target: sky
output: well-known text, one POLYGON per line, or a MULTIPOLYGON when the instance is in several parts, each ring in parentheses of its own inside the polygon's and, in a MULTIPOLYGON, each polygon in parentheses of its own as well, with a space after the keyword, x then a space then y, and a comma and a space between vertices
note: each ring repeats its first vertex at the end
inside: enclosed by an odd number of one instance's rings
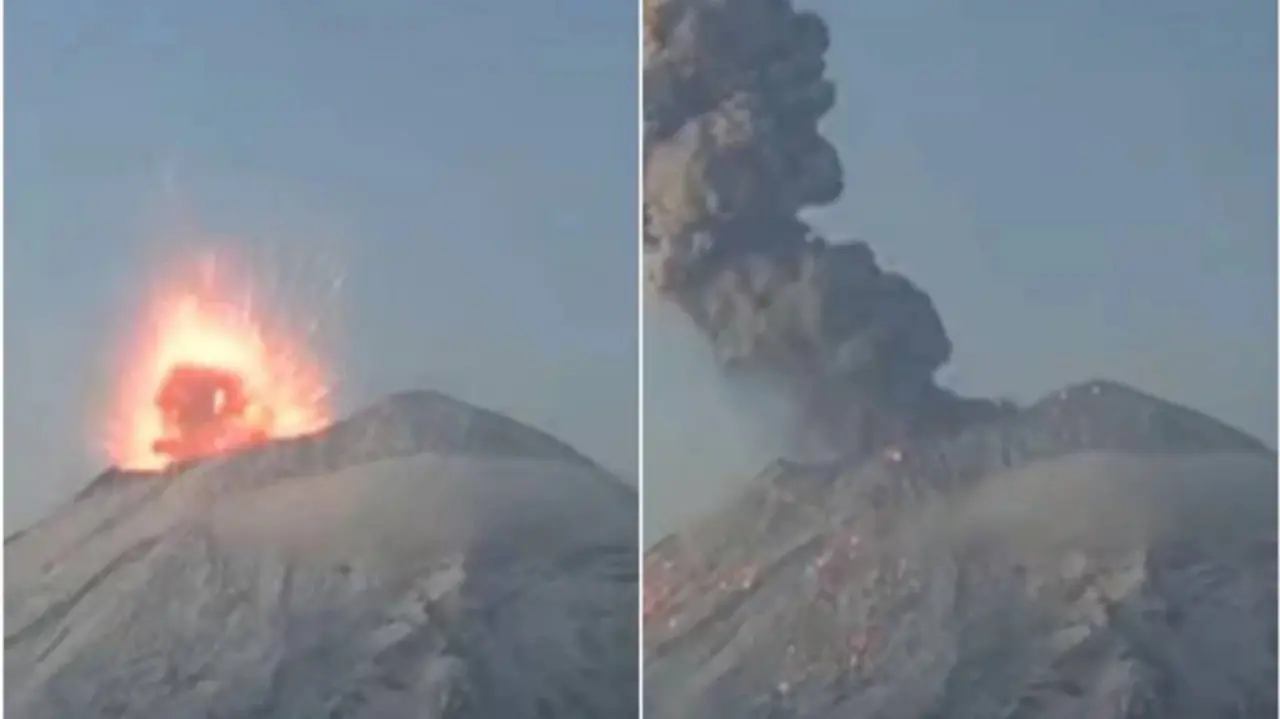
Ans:
POLYGON ((344 412, 402 388, 433 387, 548 429, 626 477, 637 476, 636 13, 629 4, 571 0, 550 9, 527 2, 461 3, 225 0, 146 3, 135 0, 13 0, 7 4, 5 299, 5 518, 13 529, 38 517, 88 483, 107 463, 96 448, 122 345, 161 255, 185 252, 190 232, 233 238, 257 255, 290 257, 256 273, 298 273, 298 260, 320 255, 340 265, 344 282, 332 306, 331 363, 340 368, 338 394, 344 412))
MULTIPOLYGON (((842 200, 808 216, 831 239, 855 237, 870 242, 882 264, 906 274, 932 295, 955 345, 954 362, 939 375, 942 383, 966 392, 1032 401, 1066 384, 1099 377, 1115 378, 1218 417, 1271 442, 1276 437, 1276 4, 1153 0, 1141 2, 984 0, 967 3, 814 0, 797 4, 824 14, 832 34, 827 67, 839 97, 822 130, 841 152, 848 179, 842 200)), ((652 535, 669 528, 676 517, 703 510, 723 485, 697 478, 716 471, 755 472, 770 448, 760 433, 723 415, 724 393, 702 367, 708 360, 687 328, 662 320, 646 305, 645 381, 646 529, 652 535)))

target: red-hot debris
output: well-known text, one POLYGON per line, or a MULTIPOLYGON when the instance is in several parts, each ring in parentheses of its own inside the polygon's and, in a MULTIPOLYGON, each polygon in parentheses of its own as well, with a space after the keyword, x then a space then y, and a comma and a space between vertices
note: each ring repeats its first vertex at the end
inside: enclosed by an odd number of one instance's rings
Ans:
POLYGON ((644 597, 643 610, 646 621, 651 617, 663 615, 673 607, 675 588, 674 562, 657 556, 647 559, 644 574, 644 584, 643 591, 644 597))

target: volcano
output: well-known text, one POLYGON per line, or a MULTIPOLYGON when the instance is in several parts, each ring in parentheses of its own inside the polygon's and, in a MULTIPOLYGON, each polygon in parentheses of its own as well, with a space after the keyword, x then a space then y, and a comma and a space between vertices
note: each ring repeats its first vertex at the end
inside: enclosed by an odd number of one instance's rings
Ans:
POLYGON ((27 719, 78 717, 635 717, 638 697, 637 493, 566 444, 509 418, 430 391, 397 394, 317 433, 252 446, 154 471, 108 470, 46 519, 6 540, 6 714, 27 719))
POLYGON ((1276 715, 1276 455, 1267 445, 1206 416, 1114 382, 1090 382, 1057 391, 1034 405, 953 436, 917 438, 880 453, 857 455, 822 464, 779 461, 762 473, 729 505, 655 544, 645 557, 645 714, 662 719, 702 717, 890 717, 902 719, 1020 717, 1263 717, 1276 715))

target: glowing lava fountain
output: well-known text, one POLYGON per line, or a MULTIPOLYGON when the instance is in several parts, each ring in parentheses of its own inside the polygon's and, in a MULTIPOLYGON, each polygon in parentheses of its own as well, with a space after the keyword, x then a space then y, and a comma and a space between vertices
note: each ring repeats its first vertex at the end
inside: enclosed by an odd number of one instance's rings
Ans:
POLYGON ((322 429, 331 422, 330 382, 318 359, 309 352, 302 337, 254 306, 251 287, 230 285, 217 271, 225 267, 210 256, 198 265, 196 271, 166 284, 148 300, 143 331, 128 352, 125 368, 116 391, 115 409, 107 432, 106 448, 112 461, 125 470, 160 470, 175 462, 216 454, 272 439, 303 435, 322 429))

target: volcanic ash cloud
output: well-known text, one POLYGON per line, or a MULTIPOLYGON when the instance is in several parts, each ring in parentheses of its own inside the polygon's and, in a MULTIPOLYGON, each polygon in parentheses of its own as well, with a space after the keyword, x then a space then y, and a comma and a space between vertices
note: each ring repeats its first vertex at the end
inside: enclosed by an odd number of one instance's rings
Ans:
POLYGON ((796 401, 809 437, 846 450, 867 449, 918 432, 943 430, 975 415, 995 411, 991 402, 959 399, 936 385, 933 375, 951 358, 952 344, 930 297, 904 276, 883 270, 865 242, 828 242, 799 218, 801 209, 833 203, 843 192, 842 165, 834 148, 818 131, 818 121, 835 103, 835 89, 824 76, 829 36, 825 23, 814 13, 795 11, 786 0, 650 0, 645 7, 644 245, 649 285, 684 311, 711 342, 724 369, 782 384, 796 401))

